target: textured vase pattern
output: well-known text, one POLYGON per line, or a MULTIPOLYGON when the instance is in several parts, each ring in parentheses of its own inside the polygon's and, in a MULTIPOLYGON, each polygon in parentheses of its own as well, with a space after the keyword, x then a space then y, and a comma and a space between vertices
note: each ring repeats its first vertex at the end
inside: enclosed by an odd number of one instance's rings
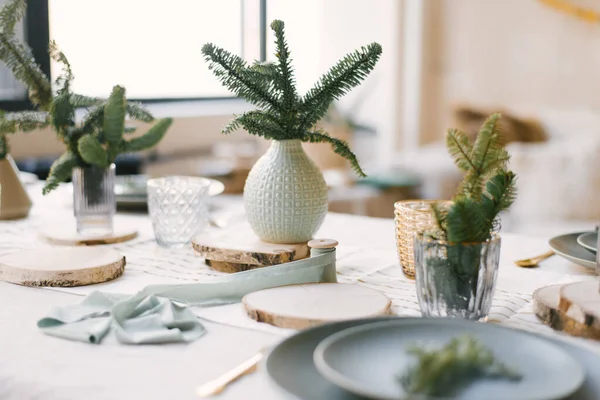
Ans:
POLYGON ((284 141, 273 141, 267 152, 259 159, 250 172, 244 188, 244 200, 248 222, 256 234, 264 241, 275 243, 298 243, 310 240, 321 225, 327 212, 327 187, 322 174, 318 168, 306 155, 299 140, 288 140, 284 141))

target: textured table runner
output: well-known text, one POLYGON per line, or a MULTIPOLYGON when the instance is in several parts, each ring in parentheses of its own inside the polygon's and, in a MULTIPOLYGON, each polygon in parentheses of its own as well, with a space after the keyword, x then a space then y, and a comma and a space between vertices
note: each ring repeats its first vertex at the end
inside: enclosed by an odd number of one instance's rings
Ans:
MULTIPOLYGON (((337 273, 339 282, 363 285, 381 291, 391 299, 393 313, 402 316, 420 316, 414 282, 404 277, 398 264, 394 239, 393 220, 387 220, 338 214, 329 214, 323 227, 316 236, 337 239, 340 243, 337 249, 337 273)), ((135 240, 109 246, 123 253, 127 260, 126 273, 120 278, 111 282, 85 287, 52 289, 79 295, 87 295, 94 291, 111 293, 134 294, 149 285, 177 284, 209 282, 218 277, 227 275, 210 269, 190 248, 180 249, 161 249, 154 240, 149 218, 145 215, 117 215, 116 223, 139 229, 140 235, 135 240)), ((546 241, 530 239, 532 246, 524 245, 523 237, 502 233, 503 242, 497 287, 489 319, 515 327, 541 331, 546 328, 534 317, 531 307, 532 294, 535 289, 542 286, 588 279, 597 279, 593 271, 568 264, 568 273, 545 271, 544 264, 538 269, 522 269, 514 266, 512 260, 547 251, 546 241)), ((73 220, 70 208, 65 207, 48 212, 48 208, 34 207, 31 218, 24 220, 3 222, 0 234, 0 255, 20 249, 50 246, 37 237, 37 228, 49 223, 62 223, 73 220)), ((257 329, 287 335, 286 330, 258 323, 247 318, 239 305, 211 308, 193 308, 195 314, 210 320, 251 329, 257 329)), ((237 207, 230 220, 243 224, 243 208, 237 207)))

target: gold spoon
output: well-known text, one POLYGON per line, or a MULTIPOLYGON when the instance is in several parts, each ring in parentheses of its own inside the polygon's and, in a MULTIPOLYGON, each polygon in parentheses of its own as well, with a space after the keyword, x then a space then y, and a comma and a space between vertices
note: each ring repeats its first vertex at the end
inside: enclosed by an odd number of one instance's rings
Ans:
POLYGON ((551 250, 541 255, 525 259, 517 260, 516 259, 515 263, 517 266, 525 268, 530 268, 538 266, 539 263, 544 260, 556 254, 553 250, 551 250))

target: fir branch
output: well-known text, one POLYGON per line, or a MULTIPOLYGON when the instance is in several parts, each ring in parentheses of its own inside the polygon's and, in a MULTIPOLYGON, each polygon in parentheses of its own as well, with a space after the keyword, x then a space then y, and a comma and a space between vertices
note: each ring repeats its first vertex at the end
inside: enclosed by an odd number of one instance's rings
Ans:
POLYGON ((27 4, 25 0, 11 0, 4 5, 0 11, 0 26, 2 33, 9 35, 13 35, 15 31, 15 27, 17 23, 23 19, 26 13, 27 4))
POLYGON ((131 119, 149 123, 154 121, 154 116, 150 112, 143 104, 136 102, 127 102, 126 109, 128 115, 131 119))
POLYGON ((273 137, 274 138, 281 140, 285 139, 285 128, 280 124, 279 120, 269 113, 259 110, 251 110, 239 115, 234 115, 234 119, 230 121, 222 131, 223 134, 229 134, 237 130, 241 127, 249 131, 245 125, 248 121, 253 126, 258 123, 267 126, 273 137))
POLYGON ((73 168, 78 167, 78 157, 73 153, 69 151, 64 154, 52 164, 46 183, 43 189, 43 194, 46 195, 57 187, 62 182, 68 180, 71 176, 73 168))
POLYGON ((52 124, 59 137, 64 138, 67 136, 66 132, 68 127, 74 126, 75 111, 70 102, 70 94, 66 92, 57 95, 51 103, 50 113, 52 120, 52 124))
POLYGON ((499 135, 498 126, 499 120, 501 116, 498 112, 489 116, 482 126, 478 134, 472 149, 471 158, 476 170, 482 175, 486 161, 494 152, 502 149, 502 147, 499 135))
POLYGON ((59 88, 58 93, 70 93, 70 84, 74 77, 72 71, 71 66, 68 60, 64 54, 59 50, 58 46, 54 40, 49 43, 49 54, 52 59, 57 62, 63 65, 62 74, 56 79, 56 83, 59 88))
POLYGON ((79 139, 78 144, 78 152, 83 160, 90 165, 94 165, 100 167, 106 167, 110 165, 107 152, 102 146, 102 145, 98 139, 90 134, 86 134, 79 139))
POLYGON ((115 86, 112 91, 110 96, 104 108, 103 130, 102 130, 104 137, 111 146, 112 147, 116 147, 122 139, 124 128, 127 106, 127 102, 125 96, 125 89, 120 86, 115 86))
POLYGON ((300 129, 305 131, 310 129, 326 114, 329 107, 332 102, 340 98, 353 88, 359 85, 367 76, 375 66, 381 54, 382 50, 380 44, 373 43, 347 55, 328 71, 327 73, 323 75, 314 87, 308 91, 301 101, 300 111, 303 116, 300 121, 300 129))
POLYGON ((332 147, 335 153, 349 160, 352 168, 359 177, 366 177, 366 175, 360 166, 357 159, 348 146, 347 142, 330 136, 322 130, 317 130, 306 134, 306 141, 313 143, 329 143, 332 147))
POLYGON ((252 72, 242 58, 225 50, 208 43, 202 47, 202 52, 206 61, 209 62, 209 67, 220 81, 225 86, 239 97, 243 98, 256 106, 263 107, 276 111, 281 111, 282 108, 275 96, 269 90, 269 85, 263 81, 254 79, 252 72))
POLYGON ((71 93, 70 96, 70 103, 73 108, 87 108, 103 104, 103 100, 96 97, 92 97, 71 93))
POLYGON ((0 135, 0 160, 5 159, 8 154, 10 150, 7 138, 3 135, 0 135))
POLYGON ((516 175, 510 171, 500 171, 487 182, 485 192, 481 198, 482 207, 484 208, 489 223, 493 223, 493 222, 497 215, 506 210, 512 205, 516 198, 516 188, 515 184, 516 180, 516 175))
POLYGON ((35 61, 30 49, 19 42, 15 37, 2 32, 0 35, 0 58, 12 72, 15 78, 24 83, 29 88, 29 97, 33 104, 40 106, 44 110, 48 110, 52 99, 52 92, 50 83, 48 79, 35 61))
MULTIPOLYGON (((293 113, 298 97, 296 92, 294 72, 291 66, 289 57, 290 53, 284 34, 284 22, 279 20, 275 20, 271 23, 271 27, 275 35, 277 51, 276 56, 279 61, 277 67, 281 79, 273 80, 282 93, 282 97, 283 107, 286 114, 293 113)), ((292 116, 287 116, 286 127, 288 130, 290 127, 292 116)))
POLYGON ((475 201, 469 198, 463 198, 454 201, 447 214, 447 228, 446 232, 448 241, 452 243, 469 243, 482 242, 486 240, 490 237, 490 226, 482 210, 475 201))
POLYGON ((447 237, 447 221, 448 209, 440 204, 438 203, 432 203, 432 211, 435 218, 436 226, 439 233, 433 232, 436 237, 442 239, 447 237))
POLYGON ((30 132, 36 129, 43 128, 49 124, 49 116, 47 112, 27 111, 20 112, 16 112, 2 113, 0 116, 0 134, 13 134, 19 132, 30 132))
POLYGON ((449 129, 446 136, 446 146, 455 163, 461 170, 466 171, 477 168, 471 160, 471 153, 473 148, 466 134, 456 129, 449 129))
POLYGON ((269 139, 282 140, 286 140, 285 132, 277 120, 273 116, 266 112, 258 110, 253 110, 237 116, 223 129, 222 133, 228 134, 242 127, 249 133, 255 135, 269 139))
POLYGON ((149 149, 157 145, 162 139, 173 122, 171 118, 165 118, 160 120, 155 124, 144 134, 127 142, 126 140, 120 150, 123 152, 135 152, 149 149))

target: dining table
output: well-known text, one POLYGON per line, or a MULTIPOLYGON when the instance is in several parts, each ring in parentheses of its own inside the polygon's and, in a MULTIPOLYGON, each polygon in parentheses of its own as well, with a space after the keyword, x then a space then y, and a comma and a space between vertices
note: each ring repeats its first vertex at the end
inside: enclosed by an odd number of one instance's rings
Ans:
MULTIPOLYGON (((117 213, 114 224, 136 229, 139 235, 132 240, 105 246, 123 253, 127 262, 124 274, 115 280, 101 284, 70 288, 26 287, 0 281, 0 399, 9 400, 190 399, 196 399, 195 388, 217 377, 261 351, 267 351, 297 331, 276 327, 249 319, 240 303, 214 307, 195 307, 191 308, 207 330, 203 336, 192 342, 156 345, 123 345, 110 335, 99 344, 70 341, 46 335, 35 324, 54 307, 79 303, 89 292, 98 291, 134 294, 147 285, 201 282, 221 274, 210 269, 190 246, 178 249, 161 248, 155 241, 149 216, 144 213, 117 213)), ((404 276, 399 265, 393 219, 329 213, 316 237, 338 240, 336 268, 338 282, 360 285, 380 291, 390 298, 392 314, 399 316, 421 317, 415 289, 415 281, 404 276)), ((549 251, 548 238, 501 232, 501 254, 495 294, 488 322, 551 336, 574 342, 600 354, 600 343, 571 337, 548 328, 537 319, 532 310, 532 293, 536 289, 547 285, 597 279, 596 272, 556 256, 544 261, 536 268, 518 268, 513 261, 549 251)), ((62 185, 57 192, 41 196, 41 183, 27 186, 34 205, 27 219, 0 222, 0 256, 23 249, 35 249, 52 246, 39 235, 39 231, 55 224, 74 224, 70 185, 62 185)), ((224 399, 254 399, 271 400, 292 398, 285 391, 274 384, 260 364, 257 371, 230 385, 218 398, 224 399)), ((211 209, 224 223, 209 228, 207 233, 237 224, 246 224, 242 197, 221 195, 211 199, 211 209)))

